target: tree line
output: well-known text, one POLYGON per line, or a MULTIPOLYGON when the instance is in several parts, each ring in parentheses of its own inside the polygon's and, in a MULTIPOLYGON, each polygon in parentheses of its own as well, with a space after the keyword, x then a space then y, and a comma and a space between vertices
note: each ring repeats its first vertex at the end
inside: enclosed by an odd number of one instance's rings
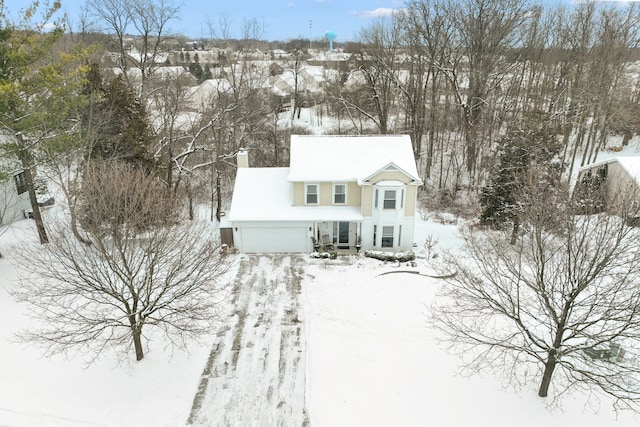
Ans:
MULTIPOLYGON (((559 155, 568 176, 574 168, 595 161, 613 134, 621 137, 624 146, 638 130, 635 68, 638 57, 638 8, 634 3, 623 5, 588 2, 570 5, 545 5, 526 0, 509 1, 487 0, 412 0, 391 17, 378 19, 360 31, 357 42, 345 44, 351 54, 351 69, 326 84, 322 98, 312 100, 320 114, 339 120, 337 127, 323 132, 352 133, 409 133, 427 192, 454 198, 464 189, 475 198, 481 191, 497 162, 499 139, 524 120, 537 120, 563 142, 559 155)), ((121 53, 115 63, 123 78, 149 110, 155 123, 151 152, 160 161, 168 182, 181 184, 188 194, 194 180, 202 180, 203 171, 209 169, 209 177, 222 173, 228 185, 233 174, 220 159, 242 147, 250 149, 257 166, 281 166, 287 164, 288 134, 305 130, 293 129, 279 117, 284 101, 259 90, 268 75, 250 62, 251 43, 263 35, 263 24, 256 20, 246 20, 242 28, 243 47, 225 67, 206 70, 200 61, 189 61, 189 68, 200 82, 213 76, 218 87, 197 106, 187 96, 191 83, 179 76, 169 77, 158 74, 162 56, 173 39, 167 32, 168 24, 177 17, 177 7, 171 2, 161 2, 154 8, 129 8, 121 1, 87 3, 87 12, 101 31, 116 35, 104 49, 121 53), (134 44, 141 60, 127 59, 127 48, 134 44), (183 113, 196 110, 197 114, 185 126, 183 113), (126 30, 132 26, 138 30, 132 42, 126 30)), ((303 43, 286 64, 296 76, 293 98, 300 107, 303 102, 297 76, 305 58, 303 43)), ((218 22, 207 22, 212 42, 230 35, 228 18, 219 17, 218 22)), ((82 34, 75 34, 75 40, 82 41, 82 34)))
POLYGON ((586 2, 569 6, 544 6, 527 1, 470 0, 466 1, 431 0, 407 2, 407 8, 388 19, 381 19, 360 32, 361 48, 355 52, 363 84, 359 91, 346 91, 338 85, 332 93, 334 108, 364 118, 365 125, 356 131, 387 133, 407 132, 411 134, 426 184, 439 191, 457 192, 460 188, 476 188, 484 183, 495 160, 497 140, 524 117, 536 116, 548 124, 562 140, 561 160, 567 163, 569 172, 576 161, 582 166, 595 160, 599 151, 605 148, 609 135, 623 135, 622 146, 637 132, 636 62, 638 58, 638 7, 634 4, 623 7, 595 2, 586 2))

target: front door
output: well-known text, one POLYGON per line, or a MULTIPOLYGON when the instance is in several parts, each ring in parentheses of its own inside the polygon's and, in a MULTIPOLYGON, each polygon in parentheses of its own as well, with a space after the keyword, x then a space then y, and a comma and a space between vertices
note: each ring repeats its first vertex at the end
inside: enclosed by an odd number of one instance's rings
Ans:
POLYGON ((349 221, 337 221, 333 223, 333 242, 340 248, 345 249, 349 248, 350 233, 351 229, 349 221))
POLYGON ((350 223, 345 221, 339 221, 338 224, 337 242, 339 247, 343 247, 344 246, 349 247, 349 239, 350 223))

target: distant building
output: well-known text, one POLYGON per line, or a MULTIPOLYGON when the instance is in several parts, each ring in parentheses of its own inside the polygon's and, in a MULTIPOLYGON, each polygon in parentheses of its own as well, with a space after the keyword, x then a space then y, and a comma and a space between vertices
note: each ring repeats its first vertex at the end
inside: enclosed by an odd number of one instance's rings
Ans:
POLYGON ((584 203, 587 210, 592 212, 607 209, 611 212, 615 212, 628 209, 631 204, 640 208, 640 156, 632 156, 624 157, 620 156, 608 159, 587 165, 579 169, 575 187, 573 192, 575 198, 584 203))
MULTIPOLYGON (((5 158, 0 159, 0 225, 6 225, 18 220, 24 219, 29 217, 31 210, 31 206, 25 174, 21 164, 17 159, 5 158)), ((34 168, 32 175, 36 181, 36 187, 38 203, 42 207, 50 206, 54 204, 54 199, 47 191, 45 182, 41 180, 37 180, 36 170, 34 168)))
POLYGON ((332 69, 344 72, 354 67, 351 53, 347 53, 338 51, 327 51, 318 53, 307 60, 307 64, 314 66, 321 66, 328 69, 332 69))

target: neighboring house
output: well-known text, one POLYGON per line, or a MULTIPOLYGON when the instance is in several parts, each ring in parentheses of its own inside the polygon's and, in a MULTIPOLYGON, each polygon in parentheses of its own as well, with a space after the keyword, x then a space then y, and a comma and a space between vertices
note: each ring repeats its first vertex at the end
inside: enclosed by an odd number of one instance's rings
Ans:
POLYGON ((233 232, 233 243, 238 250, 247 253, 272 252, 309 252, 313 250, 313 240, 336 249, 352 249, 358 242, 363 249, 410 250, 413 246, 414 223, 418 188, 422 183, 418 175, 410 137, 405 135, 389 136, 304 136, 292 135, 290 151, 290 168, 248 168, 248 153, 242 149, 238 154, 238 169, 228 222, 233 232))
POLYGON ((298 70, 297 77, 294 69, 284 69, 279 73, 270 75, 265 81, 262 88, 268 93, 279 98, 284 102, 288 104, 291 97, 296 92, 295 88, 297 83, 297 93, 302 102, 306 106, 313 105, 324 96, 326 86, 331 82, 339 81, 340 75, 336 70, 326 70, 322 67, 316 66, 303 66, 298 70))
POLYGON ((314 66, 321 66, 327 69, 332 69, 344 72, 354 67, 353 56, 351 53, 347 53, 335 50, 337 51, 330 51, 320 52, 307 60, 307 64, 314 66))
POLYGON ((282 73, 268 77, 263 83, 262 88, 270 94, 280 98, 289 98, 294 93, 295 77, 291 70, 283 70, 282 73))
MULTIPOLYGON (((24 170, 20 161, 16 157, 7 156, 0 158, 0 226, 10 224, 15 221, 27 218, 31 212, 31 206, 25 174, 24 170)), ((41 207, 52 206, 56 200, 48 193, 46 181, 38 178, 37 169, 33 168, 31 172, 34 179, 34 186, 36 190, 37 201, 41 207)), ((8 143, 13 138, 9 135, 0 133, 0 144, 8 143)))
MULTIPOLYGON (((583 197, 582 194, 589 193, 587 186, 591 187, 591 190, 598 189, 603 189, 601 193, 603 197, 602 204, 606 206, 613 211, 617 209, 615 204, 622 204, 630 202, 636 203, 640 202, 640 156, 630 156, 628 157, 616 157, 593 163, 580 168, 578 174, 574 191, 574 197, 583 197)), ((592 196, 595 192, 591 191, 592 196)))
MULTIPOLYGON (((24 174, 19 161, 11 156, 0 157, 0 226, 25 218, 25 211, 31 207, 24 174)), ((4 144, 10 141, 11 137, 8 135, 0 133, 0 144, 4 144)))
POLYGON ((8 175, 0 175, 0 225, 10 224, 15 221, 26 218, 25 212, 31 208, 27 187, 24 178, 24 172, 16 172, 8 175))
MULTIPOLYGON (((188 70, 181 66, 158 66, 149 70, 147 77, 147 82, 154 87, 165 87, 171 82, 179 82, 184 87, 197 86, 197 79, 188 70)), ((139 87, 142 82, 142 73, 140 68, 132 68, 127 69, 127 79, 133 84, 139 87)), ((122 75, 123 71, 117 67, 113 67, 106 70, 105 75, 108 77, 116 77, 122 75)))
POLYGON ((271 51, 271 55, 272 59, 281 60, 285 59, 289 59, 292 55, 290 53, 284 50, 280 49, 275 49, 271 51))
POLYGON ((197 85, 197 80, 185 67, 181 66, 161 66, 153 69, 152 77, 151 78, 155 80, 160 80, 159 84, 163 83, 165 85, 169 82, 181 79, 183 86, 192 86, 197 85))
POLYGON ((339 83, 341 77, 340 72, 332 69, 328 69, 318 66, 305 66, 300 69, 299 73, 305 83, 305 88, 314 96, 324 96, 325 88, 328 84, 339 83))
POLYGON ((186 100, 185 104, 189 106, 196 111, 203 112, 210 108, 220 97, 225 95, 232 96, 234 92, 234 89, 228 79, 207 79, 198 86, 187 88, 185 96, 186 100))

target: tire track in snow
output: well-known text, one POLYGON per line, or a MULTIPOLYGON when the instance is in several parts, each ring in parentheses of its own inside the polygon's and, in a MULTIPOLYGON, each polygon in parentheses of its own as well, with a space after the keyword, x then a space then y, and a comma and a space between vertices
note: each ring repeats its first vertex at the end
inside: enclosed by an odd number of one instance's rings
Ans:
MULTIPOLYGON (((229 334, 238 335, 233 329, 237 327, 241 320, 240 315, 221 329, 218 333, 216 339, 212 345, 212 349, 202 374, 198 389, 195 396, 187 423, 189 425, 195 425, 197 418, 202 406, 202 402, 206 395, 210 380, 226 374, 228 367, 228 361, 222 359, 224 356, 221 348, 223 341, 229 334)), ((247 260, 243 260, 237 275, 232 292, 233 297, 230 303, 231 312, 229 317, 235 317, 237 313, 236 309, 243 281, 242 279, 250 281, 252 279, 246 277, 251 270, 257 265, 257 258, 250 258, 247 260)))
POLYGON ((234 299, 230 317, 229 327, 219 333, 204 371, 188 422, 192 426, 241 425, 246 426, 257 425, 292 426, 308 424, 305 405, 305 345, 303 323, 299 320, 300 298, 303 258, 295 256, 263 255, 259 256, 249 256, 243 259, 234 286, 234 299))

